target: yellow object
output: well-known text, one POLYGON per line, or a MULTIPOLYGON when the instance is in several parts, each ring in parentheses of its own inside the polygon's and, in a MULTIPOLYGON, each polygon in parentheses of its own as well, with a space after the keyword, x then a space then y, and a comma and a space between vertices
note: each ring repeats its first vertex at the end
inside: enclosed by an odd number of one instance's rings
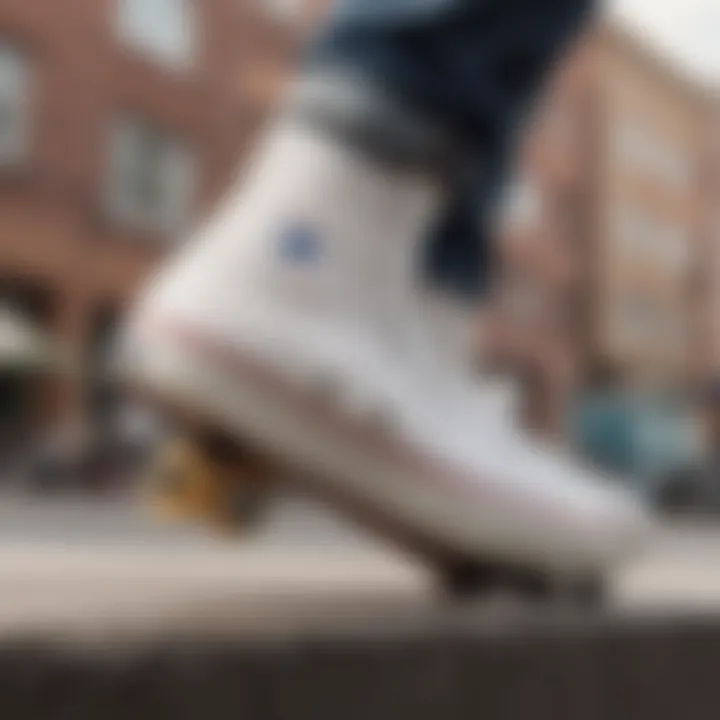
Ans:
POLYGON ((159 518, 171 522, 200 522, 224 533, 232 533, 246 529, 256 518, 259 508, 257 500, 266 494, 268 474, 260 463, 249 455, 220 456, 202 445, 191 440, 178 439, 161 448, 148 473, 146 488, 149 498, 149 503, 159 518))

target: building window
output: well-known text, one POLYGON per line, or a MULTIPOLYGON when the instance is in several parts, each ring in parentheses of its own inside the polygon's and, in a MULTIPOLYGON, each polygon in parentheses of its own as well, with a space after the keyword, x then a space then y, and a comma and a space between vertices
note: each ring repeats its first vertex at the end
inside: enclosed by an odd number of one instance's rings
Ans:
POLYGON ((662 257, 668 269, 681 275, 685 274, 688 270, 690 266, 690 246, 691 240, 689 234, 684 228, 677 225, 668 225, 664 228, 659 228, 658 236, 661 242, 662 253, 662 257))
POLYGON ((23 55, 10 45, 0 43, 0 166, 17 165, 26 158, 29 144, 30 114, 30 95, 29 68, 23 55))
POLYGON ((615 309, 613 320, 615 340, 622 349, 633 350, 644 345, 645 341, 654 322, 654 316, 652 311, 645 299, 630 295, 618 299, 615 309))
POLYGON ((640 261, 661 265, 670 273, 680 275, 688 269, 690 234, 680 225, 662 221, 638 210, 628 207, 617 213, 615 235, 623 250, 640 261))
POLYGON ((615 234, 623 249, 629 253, 639 257, 647 255, 652 248, 652 236, 647 219, 642 213, 631 208, 623 208, 615 217, 616 225, 615 234))
POLYGON ((301 18, 306 4, 303 0, 262 0, 265 10, 274 18, 284 21, 296 21, 301 18))
POLYGON ((630 350, 660 351, 667 354, 683 351, 686 345, 688 336, 688 321, 682 312, 659 303, 648 297, 636 295, 630 295, 621 299, 616 308, 616 335, 621 347, 630 350))
POLYGON ((677 147, 673 141, 662 137, 652 130, 648 123, 644 124, 626 119, 618 121, 614 129, 614 145, 617 156, 634 169, 659 180, 667 186, 679 191, 684 191, 689 188, 693 179, 693 165, 688 153, 677 147))
POLYGON ((117 122, 112 132, 109 162, 108 202, 111 214, 117 221, 138 231, 163 234, 177 234, 185 229, 192 215, 195 180, 195 169, 193 156, 185 144, 175 136, 144 120, 133 118, 125 118, 117 122))
POLYGON ((196 14, 193 0, 118 0, 118 26, 120 38, 132 48, 147 54, 168 65, 175 67, 187 67, 192 63, 196 48, 196 14))
POLYGON ((537 228, 541 224, 543 213, 543 200, 541 191, 537 183, 529 177, 517 180, 509 185, 500 208, 500 222, 508 231, 523 231, 537 228))
POLYGON ((686 317, 680 312, 669 312, 664 323, 664 346, 667 352, 671 354, 682 352, 686 349, 690 332, 690 325, 686 317))

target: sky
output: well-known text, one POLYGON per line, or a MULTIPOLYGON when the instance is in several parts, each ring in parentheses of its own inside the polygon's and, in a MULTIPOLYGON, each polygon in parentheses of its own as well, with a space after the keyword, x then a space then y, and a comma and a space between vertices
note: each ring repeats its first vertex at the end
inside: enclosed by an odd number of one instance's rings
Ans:
POLYGON ((612 0, 612 12, 617 16, 623 17, 633 25, 642 29, 652 40, 655 44, 676 56, 681 64, 689 69, 700 79, 720 86, 720 0, 612 0))

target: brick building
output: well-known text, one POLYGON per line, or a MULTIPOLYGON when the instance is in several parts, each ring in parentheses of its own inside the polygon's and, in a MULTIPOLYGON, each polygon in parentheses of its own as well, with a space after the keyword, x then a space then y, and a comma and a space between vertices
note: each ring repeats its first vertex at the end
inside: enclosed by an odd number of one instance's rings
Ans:
POLYGON ((506 191, 506 199, 499 216, 498 231, 502 269, 488 339, 491 353, 510 363, 524 380, 529 424, 540 429, 559 424, 567 399, 577 383, 590 335, 589 322, 592 297, 588 284, 591 269, 589 231, 593 224, 593 210, 596 194, 593 166, 595 161, 597 117, 597 61, 592 45, 586 42, 574 48, 555 74, 519 145, 514 179, 506 191))
POLYGON ((720 144, 717 139, 720 126, 720 100, 710 99, 702 131, 704 150, 698 175, 700 211, 698 233, 698 251, 693 264, 693 274, 691 280, 691 301, 698 309, 691 329, 694 352, 692 360, 695 374, 701 378, 720 377, 720 288, 720 216, 718 212, 718 200, 720 196, 720 144))
POLYGON ((567 399, 599 367, 610 368, 623 383, 682 387, 712 371, 712 352, 717 360, 718 339, 710 303, 718 301, 715 283, 706 274, 713 261, 718 268, 712 215, 718 174, 711 164, 713 92, 695 84, 638 39, 617 26, 604 26, 581 43, 559 72, 533 122, 522 149, 518 175, 503 222, 505 277, 498 303, 494 346, 525 369, 531 391, 531 422, 550 428, 560 422, 567 399))
POLYGON ((660 381, 681 383, 690 379, 698 355, 692 328, 701 309, 693 299, 695 267, 703 261, 701 217, 704 188, 703 171, 708 149, 704 128, 711 95, 617 30, 600 38, 603 103, 603 134, 598 173, 596 245, 597 285, 595 348, 634 378, 651 376, 660 381))
MULTIPOLYGON (((224 187, 249 136, 253 114, 238 91, 237 71, 248 51, 243 39, 254 37, 250 7, 231 0, 70 0, 60 3, 31 0, 0 0, 0 302, 13 306, 75 350, 81 360, 91 365, 128 297, 147 271, 224 187)), ((0 406, 7 419, 32 425, 83 410, 87 394, 83 379, 24 384, 8 377, 0 382, 0 406)))

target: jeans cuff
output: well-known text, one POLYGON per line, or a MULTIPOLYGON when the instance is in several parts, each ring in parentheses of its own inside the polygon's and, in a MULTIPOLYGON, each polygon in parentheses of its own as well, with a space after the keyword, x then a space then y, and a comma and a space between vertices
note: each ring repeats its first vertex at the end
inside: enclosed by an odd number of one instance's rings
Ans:
POLYGON ((331 69, 323 68, 310 68, 297 80, 288 100, 289 116, 322 128, 374 159, 401 168, 441 174, 452 173, 460 162, 461 153, 444 130, 423 118, 396 98, 384 88, 355 69, 335 66, 331 69))

